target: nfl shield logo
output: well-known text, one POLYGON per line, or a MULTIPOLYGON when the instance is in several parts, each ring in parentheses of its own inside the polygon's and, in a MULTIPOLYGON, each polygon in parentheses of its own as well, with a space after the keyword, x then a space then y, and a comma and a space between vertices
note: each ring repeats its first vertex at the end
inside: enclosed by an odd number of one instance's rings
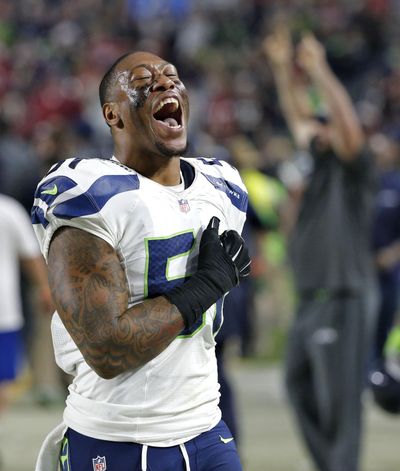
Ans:
POLYGON ((190 209, 189 202, 185 199, 181 199, 177 202, 179 203, 180 210, 185 213, 186 213, 191 210, 190 209))
POLYGON ((98 456, 97 457, 92 459, 93 465, 93 470, 96 471, 106 471, 106 469, 107 469, 105 456, 102 457, 98 456))

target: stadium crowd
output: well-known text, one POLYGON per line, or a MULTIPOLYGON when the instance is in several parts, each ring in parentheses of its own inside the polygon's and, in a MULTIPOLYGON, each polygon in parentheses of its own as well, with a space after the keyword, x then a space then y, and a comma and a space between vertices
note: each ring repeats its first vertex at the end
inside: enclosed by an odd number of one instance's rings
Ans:
MULTIPOLYGON (((396 143, 399 139, 400 88, 399 71, 400 44, 398 27, 400 4, 396 0, 310 1, 225 0, 211 1, 189 0, 118 0, 114 2, 103 0, 22 0, 18 2, 2 0, 0 7, 0 138, 1 190, 30 206, 32 190, 42 172, 54 161, 73 155, 109 156, 111 143, 107 127, 103 123, 98 104, 98 82, 106 67, 121 53, 135 49, 151 50, 177 64, 192 98, 190 141, 193 152, 227 159, 232 138, 240 134, 252 139, 260 155, 260 165, 273 168, 281 159, 288 158, 288 146, 278 145, 276 136, 286 137, 286 128, 279 109, 271 73, 261 50, 262 40, 283 10, 295 39, 306 29, 312 29, 325 46, 331 67, 350 92, 368 135, 378 151, 387 141, 373 138, 382 133, 396 143)), ((318 112, 318 98, 310 91, 310 100, 318 112)))

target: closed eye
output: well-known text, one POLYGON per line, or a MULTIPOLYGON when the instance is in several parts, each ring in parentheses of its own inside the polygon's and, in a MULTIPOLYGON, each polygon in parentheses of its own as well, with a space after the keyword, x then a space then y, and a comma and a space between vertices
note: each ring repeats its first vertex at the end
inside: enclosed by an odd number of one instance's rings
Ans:
POLYGON ((151 79, 151 76, 144 76, 140 77, 135 77, 134 76, 133 81, 143 80, 147 80, 151 79))

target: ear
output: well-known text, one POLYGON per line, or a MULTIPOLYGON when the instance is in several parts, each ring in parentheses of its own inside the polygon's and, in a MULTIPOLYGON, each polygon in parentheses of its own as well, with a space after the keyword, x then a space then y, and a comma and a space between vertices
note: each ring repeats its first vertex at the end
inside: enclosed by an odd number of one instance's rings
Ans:
POLYGON ((107 124, 111 127, 116 127, 120 128, 123 127, 123 123, 121 117, 120 111, 118 103, 112 102, 104 104, 102 109, 104 118, 107 124))

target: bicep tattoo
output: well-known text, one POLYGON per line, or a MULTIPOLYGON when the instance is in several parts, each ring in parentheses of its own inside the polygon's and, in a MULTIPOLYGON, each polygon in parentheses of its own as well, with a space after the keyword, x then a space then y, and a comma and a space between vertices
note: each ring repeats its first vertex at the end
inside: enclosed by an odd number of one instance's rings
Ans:
POLYGON ((68 227, 59 229, 54 236, 50 246, 48 262, 50 287, 61 319, 89 365, 101 376, 110 377, 143 365, 164 350, 179 333, 183 327, 183 320, 177 308, 162 297, 147 300, 128 309, 128 288, 124 270, 115 250, 103 240, 82 230, 68 227))

